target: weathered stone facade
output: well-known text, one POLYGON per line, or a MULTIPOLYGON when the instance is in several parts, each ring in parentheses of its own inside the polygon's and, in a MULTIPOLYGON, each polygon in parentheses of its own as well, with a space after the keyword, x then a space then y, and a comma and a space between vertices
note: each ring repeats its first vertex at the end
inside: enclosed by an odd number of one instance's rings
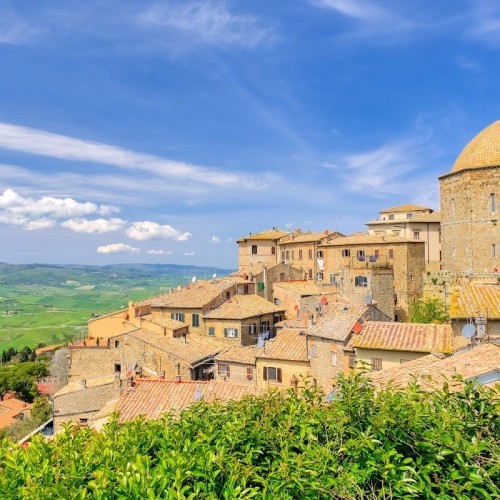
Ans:
POLYGON ((490 272, 495 268, 500 267, 500 208, 496 206, 500 197, 500 166, 457 171, 440 177, 441 202, 442 214, 442 265, 444 270, 457 271, 490 272))

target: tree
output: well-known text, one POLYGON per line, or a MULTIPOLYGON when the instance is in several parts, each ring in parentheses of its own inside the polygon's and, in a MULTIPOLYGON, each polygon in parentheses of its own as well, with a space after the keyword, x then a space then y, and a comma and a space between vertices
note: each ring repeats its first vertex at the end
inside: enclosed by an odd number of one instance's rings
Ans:
POLYGON ((40 378, 45 377, 49 375, 49 367, 44 363, 30 361, 25 363, 19 363, 12 366, 0 368, 0 401, 8 391, 13 391, 19 394, 20 398, 31 403, 37 394, 37 388, 36 381, 40 378))
POLYGON ((439 324, 447 323, 449 320, 449 313, 444 301, 438 298, 429 298, 427 299, 420 299, 410 304, 410 322, 416 323, 439 324))

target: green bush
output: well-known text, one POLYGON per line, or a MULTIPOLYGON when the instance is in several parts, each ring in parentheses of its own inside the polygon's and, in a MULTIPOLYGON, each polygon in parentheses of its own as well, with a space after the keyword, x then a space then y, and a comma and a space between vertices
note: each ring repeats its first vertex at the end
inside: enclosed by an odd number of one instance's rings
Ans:
POLYGON ((0 489, 3 498, 70 499, 96 498, 101 499, 199 499, 267 498, 272 499, 455 498, 498 498, 500 477, 499 420, 499 392, 470 384, 460 393, 450 393, 447 386, 433 393, 424 392, 415 384, 400 392, 389 390, 376 393, 360 374, 342 380, 333 402, 325 404, 323 394, 308 388, 300 395, 271 392, 262 397, 251 397, 226 404, 197 403, 176 419, 166 416, 156 421, 137 420, 121 424, 114 417, 101 433, 68 425, 56 439, 48 443, 38 436, 26 450, 4 440, 0 445, 0 489))

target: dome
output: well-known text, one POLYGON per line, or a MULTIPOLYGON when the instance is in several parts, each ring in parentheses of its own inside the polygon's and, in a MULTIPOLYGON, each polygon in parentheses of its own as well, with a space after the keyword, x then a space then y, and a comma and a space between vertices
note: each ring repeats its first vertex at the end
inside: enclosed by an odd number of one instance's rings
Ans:
POLYGON ((500 166, 500 121, 496 121, 483 130, 470 141, 458 157, 453 166, 451 172, 457 172, 468 169, 473 169, 491 166, 500 166))

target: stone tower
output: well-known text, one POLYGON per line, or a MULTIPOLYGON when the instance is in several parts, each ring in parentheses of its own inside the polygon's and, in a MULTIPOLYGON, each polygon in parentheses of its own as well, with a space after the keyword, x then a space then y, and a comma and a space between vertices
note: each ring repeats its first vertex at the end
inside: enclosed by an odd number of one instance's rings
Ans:
POLYGON ((471 271, 475 273, 491 272, 500 267, 500 121, 496 121, 478 134, 464 149, 458 157, 450 172, 439 177, 440 183, 442 247, 442 269, 452 271, 471 271))

